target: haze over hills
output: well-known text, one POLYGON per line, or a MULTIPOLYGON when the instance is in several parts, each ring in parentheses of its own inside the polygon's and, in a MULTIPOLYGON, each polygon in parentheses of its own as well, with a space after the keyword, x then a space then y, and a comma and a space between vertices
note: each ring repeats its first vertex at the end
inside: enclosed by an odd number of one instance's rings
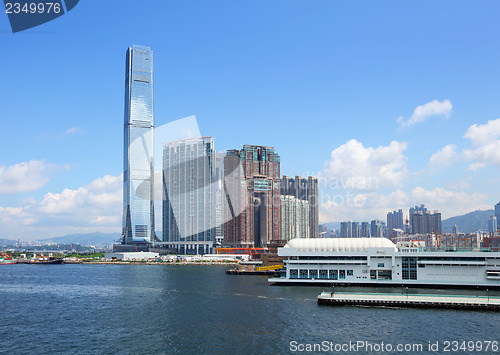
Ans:
POLYGON ((480 230, 488 231, 488 218, 494 215, 494 210, 478 210, 463 215, 449 218, 442 221, 442 232, 452 232, 452 227, 456 224, 459 232, 464 233, 471 233, 480 230))
MULTIPOLYGON (((459 232, 464 233, 471 233, 480 230, 488 231, 488 218, 494 215, 494 210, 478 210, 462 215, 449 218, 442 221, 442 231, 445 233, 451 233, 453 225, 457 225, 459 232)), ((73 234, 40 240, 39 242, 44 243, 79 244, 83 246, 88 245, 94 245, 111 244, 116 242, 121 238, 121 233, 107 233, 93 232, 95 233, 81 234, 73 234)), ((0 238, 0 246, 12 246, 17 244, 17 240, 4 239, 0 238)), ((340 222, 330 222, 321 224, 327 226, 328 230, 332 228, 339 230, 340 226, 340 222)))
POLYGON ((81 234, 73 234, 57 237, 40 240, 40 242, 48 242, 64 244, 73 244, 88 245, 107 244, 111 244, 116 242, 121 237, 121 233, 107 233, 93 232, 95 233, 81 234))
POLYGON ((12 246, 17 244, 17 241, 6 239, 0 238, 0 246, 12 246))

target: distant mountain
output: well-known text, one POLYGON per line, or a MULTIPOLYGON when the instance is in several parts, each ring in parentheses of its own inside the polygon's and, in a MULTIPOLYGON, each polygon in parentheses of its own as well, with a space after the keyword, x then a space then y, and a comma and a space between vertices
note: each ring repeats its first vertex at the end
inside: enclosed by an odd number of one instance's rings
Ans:
POLYGON ((332 228, 338 230, 340 229, 340 222, 330 222, 326 223, 320 223, 320 225, 326 226, 328 231, 332 229, 332 228))
POLYGON ((107 244, 111 244, 117 241, 121 237, 121 233, 107 233, 93 232, 95 233, 81 234, 73 234, 41 240, 41 242, 48 242, 64 244, 71 244, 90 245, 107 244))
POLYGON ((459 232, 466 233, 470 233, 475 232, 479 230, 483 230, 488 231, 488 221, 489 217, 494 215, 494 210, 479 210, 462 215, 446 219, 442 221, 442 232, 452 232, 452 227, 456 224, 459 232))
POLYGON ((17 245, 17 241, 5 239, 0 238, 0 246, 12 246, 17 245))

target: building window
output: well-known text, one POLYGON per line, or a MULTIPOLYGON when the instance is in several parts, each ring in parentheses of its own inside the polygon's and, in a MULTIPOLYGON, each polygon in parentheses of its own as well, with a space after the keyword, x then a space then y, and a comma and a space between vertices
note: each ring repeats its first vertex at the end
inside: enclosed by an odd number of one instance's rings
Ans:
POLYGON ((300 270, 300 278, 303 279, 307 279, 308 277, 308 270, 300 270))
POLYGON ((318 270, 309 270, 309 278, 315 279, 318 278, 318 270))
POLYGON ((402 260, 402 279, 405 280, 417 280, 417 258, 415 257, 403 257, 402 260))
POLYGON ((290 272, 290 278, 293 279, 297 279, 298 277, 298 270, 296 269, 291 269, 290 272))
POLYGON ((332 279, 337 280, 338 278, 338 271, 336 270, 330 270, 329 273, 329 279, 332 279))
POLYGON ((327 279, 328 277, 328 270, 319 270, 319 278, 322 279, 327 279))
POLYGON ((345 275, 345 270, 339 270, 339 279, 345 279, 346 273, 345 275))
POLYGON ((353 276, 353 270, 347 270, 347 276, 353 276))

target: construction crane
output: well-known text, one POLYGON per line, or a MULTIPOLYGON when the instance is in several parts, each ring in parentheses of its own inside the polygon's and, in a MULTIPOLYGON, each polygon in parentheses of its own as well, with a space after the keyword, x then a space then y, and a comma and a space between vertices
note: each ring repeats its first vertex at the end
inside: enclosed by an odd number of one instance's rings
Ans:
POLYGON ((435 234, 436 238, 436 243, 438 251, 440 248, 441 250, 441 237, 438 232, 438 230, 436 230, 435 234))

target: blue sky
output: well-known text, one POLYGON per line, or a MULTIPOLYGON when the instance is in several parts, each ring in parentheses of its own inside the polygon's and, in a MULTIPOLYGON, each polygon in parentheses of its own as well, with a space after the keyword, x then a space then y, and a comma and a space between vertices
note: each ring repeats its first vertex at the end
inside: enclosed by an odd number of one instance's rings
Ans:
POLYGON ((500 44, 499 1, 490 1, 182 1, 114 1, 82 0, 71 12, 39 27, 13 34, 5 14, 0 16, 3 77, 0 99, 2 128, 0 171, 0 238, 36 239, 85 231, 120 232, 121 220, 121 189, 125 52, 130 44, 149 45, 154 50, 155 118, 157 126, 195 114, 202 134, 216 137, 216 150, 234 149, 243 144, 273 145, 281 156, 281 172, 287 175, 317 174, 323 178, 321 221, 385 219, 387 211, 423 203, 449 217, 478 209, 488 209, 500 200, 499 186, 500 150, 500 44))

